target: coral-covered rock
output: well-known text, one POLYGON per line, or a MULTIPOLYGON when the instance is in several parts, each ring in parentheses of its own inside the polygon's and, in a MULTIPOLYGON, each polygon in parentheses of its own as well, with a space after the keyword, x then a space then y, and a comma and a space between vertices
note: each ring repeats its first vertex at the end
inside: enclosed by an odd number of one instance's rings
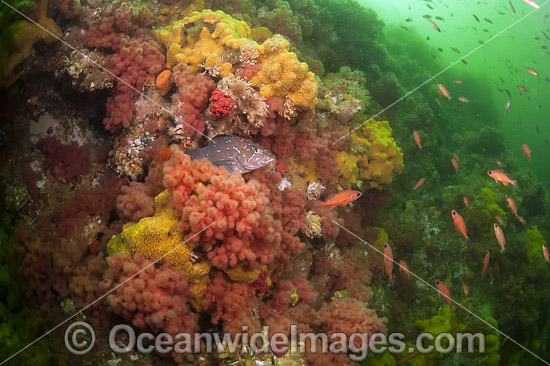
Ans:
POLYGON ((180 63, 173 68, 172 79, 177 88, 176 92, 172 96, 172 106, 171 111, 173 116, 177 116, 175 122, 177 127, 183 130, 184 135, 188 136, 201 135, 204 131, 204 117, 202 113, 206 108, 210 97, 216 86, 214 82, 209 76, 194 72, 184 63, 180 63))
POLYGON ((197 322, 198 317, 191 310, 187 300, 191 296, 186 279, 180 272, 173 270, 166 264, 156 267, 151 260, 146 260, 140 255, 135 255, 132 259, 129 255, 119 254, 108 259, 109 269, 105 276, 105 284, 108 289, 122 283, 108 298, 109 304, 114 311, 133 323, 137 328, 149 329, 155 332, 167 332, 173 334, 181 332, 193 332, 198 329, 197 322))
POLYGON ((54 137, 48 137, 42 139, 38 142, 38 146, 45 156, 45 164, 49 171, 60 181, 65 182, 78 178, 88 171, 89 156, 87 146, 80 146, 75 142, 68 144, 63 144, 54 137))
POLYGON ((233 334, 237 332, 241 332, 243 326, 248 326, 248 331, 251 333, 259 331, 260 327, 259 319, 255 319, 253 311, 256 307, 256 303, 254 297, 254 291, 245 284, 228 282, 224 277, 223 273, 218 272, 211 284, 207 287, 205 292, 207 304, 207 310, 212 313, 212 323, 217 324, 221 323, 225 331, 233 334))
POLYGON ((307 65, 298 61, 296 54, 289 51, 289 42, 279 35, 273 36, 260 45, 250 39, 251 30, 245 22, 239 21, 220 11, 203 10, 202 13, 196 12, 185 18, 174 22, 169 26, 157 31, 157 39, 167 47, 167 62, 170 68, 181 62, 187 63, 193 71, 197 72, 205 68, 212 76, 233 79, 237 71, 249 65, 262 65, 250 79, 250 84, 265 98, 277 97, 285 99, 285 117, 295 117, 299 111, 313 108, 316 102, 317 87, 314 80, 314 74, 308 71, 307 65), (192 31, 201 28, 200 32, 192 31))

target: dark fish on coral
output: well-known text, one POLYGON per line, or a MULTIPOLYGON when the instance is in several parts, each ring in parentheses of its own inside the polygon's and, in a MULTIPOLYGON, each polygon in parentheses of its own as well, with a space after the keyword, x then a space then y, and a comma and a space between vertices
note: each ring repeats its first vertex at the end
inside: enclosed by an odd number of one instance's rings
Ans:
POLYGON ((262 167, 270 163, 275 160, 275 155, 268 150, 250 140, 233 135, 222 134, 213 138, 207 146, 197 149, 185 151, 185 154, 189 155, 192 160, 198 160, 204 158, 208 159, 213 165, 225 167, 231 174, 233 172, 246 173, 262 167))
POLYGON ((473 15, 473 16, 477 22, 480 22, 479 18, 474 14, 473 15))

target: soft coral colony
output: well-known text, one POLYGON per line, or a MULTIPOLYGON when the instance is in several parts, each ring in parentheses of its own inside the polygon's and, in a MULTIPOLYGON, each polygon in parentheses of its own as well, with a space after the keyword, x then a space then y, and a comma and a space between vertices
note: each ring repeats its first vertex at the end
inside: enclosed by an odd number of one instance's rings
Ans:
MULTIPOLYGON (((367 261, 364 253, 351 238, 340 233, 337 222, 359 228, 368 225, 359 214, 320 207, 317 201, 341 189, 383 189, 403 167, 403 157, 392 137, 389 122, 366 120, 363 114, 370 102, 362 73, 345 68, 324 78, 316 77, 293 51, 288 40, 267 30, 264 42, 255 42, 248 24, 220 11, 193 11, 154 31, 149 28, 156 21, 151 11, 138 0, 108 4, 86 20, 89 27, 83 41, 98 62, 108 71, 110 92, 105 105, 104 127, 111 135, 113 145, 108 154, 108 164, 120 177, 108 176, 106 183, 84 193, 38 220, 38 231, 24 225, 17 234, 15 255, 26 266, 22 273, 28 282, 28 296, 53 305, 60 296, 81 308, 119 283, 125 282, 87 315, 103 325, 109 316, 121 316, 138 329, 169 333, 222 330, 235 334, 246 324, 250 332, 260 331, 263 324, 272 326, 272 331, 290 332, 290 324, 297 324, 302 331, 345 332, 386 332, 386 321, 365 305, 374 296, 369 286, 373 275, 380 273, 380 264, 367 261), (240 176, 205 159, 193 160, 184 151, 207 144, 206 138, 229 133, 258 142, 276 155, 277 163, 240 176), (99 227, 84 237, 78 233, 93 218, 99 218, 99 227), (358 126, 352 137, 335 142, 358 126)), ((352 363, 345 355, 303 354, 306 364, 352 363)), ((54 167, 62 157, 55 157, 56 148, 48 159, 54 167)), ((65 174, 67 180, 78 179, 73 174, 65 174)), ((172 355, 177 362, 183 361, 182 355, 172 355)), ((245 358, 251 355, 242 354, 229 356, 245 358)))

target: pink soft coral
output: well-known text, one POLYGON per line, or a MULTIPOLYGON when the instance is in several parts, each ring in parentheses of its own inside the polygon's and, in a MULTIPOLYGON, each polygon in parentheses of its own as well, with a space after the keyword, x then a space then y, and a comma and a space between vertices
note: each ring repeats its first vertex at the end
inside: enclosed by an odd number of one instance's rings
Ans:
POLYGON ((207 106, 210 97, 216 86, 215 82, 208 76, 192 72, 185 63, 180 63, 173 68, 172 79, 177 87, 177 90, 172 97, 172 101, 175 106, 174 114, 183 120, 182 127, 188 136, 192 136, 198 133, 200 134, 204 132, 204 117, 202 113, 207 106))
POLYGON ((137 254, 132 258, 124 253, 108 259, 109 269, 105 276, 105 284, 108 289, 122 283, 108 298, 109 304, 114 311, 132 322, 136 327, 149 329, 155 332, 167 332, 173 334, 181 332, 193 332, 198 329, 197 322, 198 316, 192 312, 187 301, 191 296, 188 283, 183 274, 170 268, 167 263, 157 267, 149 260, 145 260, 141 255, 137 254))
POLYGON ((222 323, 225 331, 233 334, 237 332, 241 332, 243 326, 248 326, 249 332, 257 332, 260 328, 259 319, 255 319, 253 311, 256 307, 256 303, 254 297, 254 290, 245 284, 241 283, 232 283, 226 280, 222 272, 217 272, 216 276, 211 284, 206 288, 205 293, 207 304, 207 308, 212 314, 212 324, 222 323))
MULTIPOLYGON (((223 269, 241 264, 254 268, 280 261, 283 266, 288 263, 290 257, 295 255, 303 249, 303 245, 295 235, 305 224, 300 214, 303 208, 299 195, 288 195, 288 202, 283 202, 284 196, 273 183, 280 181, 280 174, 276 173, 275 179, 264 179, 265 185, 254 179, 245 182, 236 174, 231 175, 223 168, 214 166, 206 160, 192 161, 179 147, 171 146, 172 156, 164 165, 164 183, 172 195, 172 202, 176 215, 181 216, 180 229, 186 234, 200 233, 189 238, 191 245, 196 247, 200 246, 208 255, 213 266, 223 269)), ((251 177, 260 177, 260 175, 251 175, 251 177)))

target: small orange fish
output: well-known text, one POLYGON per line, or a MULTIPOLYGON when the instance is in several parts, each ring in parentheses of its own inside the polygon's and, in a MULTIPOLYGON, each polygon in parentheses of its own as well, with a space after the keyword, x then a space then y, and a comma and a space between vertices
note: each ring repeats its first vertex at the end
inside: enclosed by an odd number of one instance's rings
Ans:
POLYGON ((498 183, 499 182, 503 183, 504 186, 508 186, 506 185, 511 184, 514 186, 517 186, 517 181, 515 180, 511 180, 506 173, 499 169, 495 169, 497 170, 490 170, 486 173, 498 183))
POLYGON ((454 83, 461 84, 463 84, 463 81, 459 79, 455 80, 454 79, 454 83))
POLYGON ((506 199, 508 203, 509 208, 510 208, 512 213, 517 217, 518 217, 517 207, 516 204, 515 200, 511 197, 507 195, 506 198, 506 199))
POLYGON ((450 95, 447 89, 443 84, 439 83, 438 84, 439 89, 444 96, 449 100, 451 99, 450 95))
POLYGON ((469 297, 469 289, 467 285, 463 282, 462 285, 463 283, 463 290, 466 297, 469 297))
POLYGON ((528 145, 527 144, 523 144, 522 147, 523 152, 526 157, 527 157, 529 162, 531 162, 531 151, 528 145))
POLYGON ((457 160, 453 158, 451 161, 454 169, 456 173, 457 171, 458 173, 458 164, 457 160))
POLYGON ((356 200, 361 197, 362 193, 357 191, 351 190, 342 190, 326 201, 321 203, 322 206, 330 206, 331 210, 338 206, 346 205, 356 200))
POLYGON ((435 280, 435 284, 438 290, 439 295, 448 303, 451 309, 455 308, 454 307, 452 300, 450 296, 450 291, 448 287, 442 282, 438 280, 435 280))
POLYGON ((526 221, 525 221, 524 217, 520 216, 517 216, 518 221, 519 221, 524 225, 526 225, 526 221))
POLYGON ((387 276, 388 274, 389 280, 389 284, 393 286, 393 278, 392 276, 394 264, 393 257, 392 249, 388 243, 384 243, 384 260, 386 271, 387 276))
POLYGON ((442 107, 441 102, 436 98, 435 100, 439 107, 442 107))
POLYGON ((463 198, 465 207, 468 209, 470 208, 469 204, 469 200, 465 195, 463 198))
POLYGON ((403 260, 401 260, 397 263, 399 263, 399 267, 402 272, 410 279, 410 271, 409 271, 407 262, 403 260))
POLYGON ((462 217, 457 211, 453 210, 452 211, 452 217, 455 224, 455 225, 460 233, 464 236, 466 242, 469 242, 470 240, 467 234, 467 228, 464 221, 462 217))
POLYGON ((469 103, 471 102, 468 98, 464 97, 458 97, 458 100, 464 103, 469 103))
POLYGON ((495 236, 501 248, 501 251, 504 251, 505 243, 505 239, 503 231, 499 225, 495 223, 494 226, 495 236))
POLYGON ((415 190, 424 184, 425 180, 425 178, 421 178, 413 189, 413 191, 415 190))
POLYGON ((430 19, 428 18, 426 18, 435 29, 439 32, 441 32, 440 28, 430 19))
POLYGON ((490 257, 490 253, 491 252, 487 251, 484 258, 483 264, 482 277, 484 276, 484 272, 485 273, 489 263, 490 257))
POLYGON ((453 153, 453 157, 458 161, 460 161, 460 160, 459 156, 455 153, 453 153))
POLYGON ((500 160, 496 160, 496 164, 502 167, 505 166, 504 163, 503 164, 500 160))
POLYGON ((517 89, 518 89, 523 92, 528 92, 527 88, 521 85, 516 85, 517 89))
POLYGON ((419 133, 415 130, 413 130, 413 136, 416 143, 420 150, 422 149, 421 140, 419 133))
POLYGON ((528 68, 525 68, 525 70, 535 76, 538 76, 539 75, 534 69, 530 68, 526 67, 528 68))
POLYGON ((532 0, 522 0, 526 3, 533 7, 538 9, 539 8, 541 7, 534 1, 532 0))
POLYGON ((500 225, 503 227, 505 226, 503 219, 498 215, 494 217, 496 218, 495 219, 498 223, 500 225))
POLYGON ((550 255, 548 247, 544 244, 542 244, 543 255, 546 262, 550 264, 550 255))

